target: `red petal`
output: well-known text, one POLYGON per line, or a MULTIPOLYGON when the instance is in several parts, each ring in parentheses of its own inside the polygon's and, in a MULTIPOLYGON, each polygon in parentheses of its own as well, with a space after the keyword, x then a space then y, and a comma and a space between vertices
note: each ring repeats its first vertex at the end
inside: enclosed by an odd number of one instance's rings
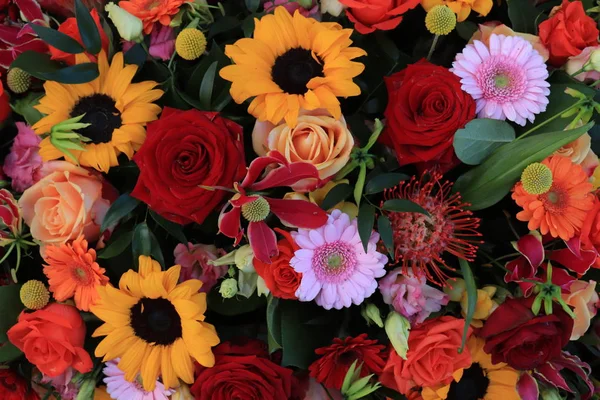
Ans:
POLYGON ((568 248, 555 251, 551 253, 550 259, 559 263, 565 267, 578 274, 581 275, 585 274, 594 263, 598 255, 598 254, 594 247, 590 250, 581 250, 581 242, 579 238, 573 238, 566 242, 568 248))
POLYGON ((251 162, 247 172, 246 176, 241 184, 242 188, 246 188, 255 183, 260 176, 268 165, 275 163, 279 164, 288 165, 287 161, 280 152, 273 151, 269 152, 267 156, 259 157, 251 162))
POLYGON ((259 222, 251 222, 248 227, 248 238, 255 257, 262 262, 267 264, 271 264, 271 258, 277 256, 279 252, 277 245, 277 241, 275 233, 263 220, 259 222))
POLYGON ((236 245, 241 240, 242 232, 240 224, 241 212, 241 208, 234 208, 226 212, 225 210, 231 206, 228 202, 223 208, 219 216, 218 223, 219 231, 226 236, 236 239, 236 245))
POLYGON ((545 257, 543 245, 541 239, 531 234, 523 236, 516 244, 516 249, 527 259, 532 266, 536 268, 540 266, 543 261, 545 257))
POLYGON ((509 298, 492 313, 480 331, 479 335, 484 339, 508 331, 529 321, 533 318, 533 314, 530 309, 531 303, 526 300, 509 298))
POLYGON ((319 178, 318 171, 315 166, 311 164, 298 162, 289 164, 286 166, 281 166, 270 171, 264 178, 250 186, 250 189, 254 191, 261 191, 269 188, 286 186, 290 187, 302 180, 309 178, 318 180, 319 178))
POLYGON ((301 228, 312 229, 318 228, 324 225, 327 221, 328 216, 326 212, 316 205, 307 201, 301 200, 273 199, 266 198, 270 206, 271 212, 277 216, 281 221, 293 226, 301 228))
POLYGON ((530 374, 525 372, 521 376, 518 382, 516 388, 518 393, 522 400, 538 400, 539 396, 539 390, 537 382, 530 374))
POLYGON ((34 0, 14 0, 19 9, 23 14, 28 22, 31 22, 35 20, 44 20, 44 15, 39 4, 34 0))
POLYGON ((587 384, 590 390, 586 395, 582 395, 582 399, 585 400, 591 398, 595 390, 593 382, 590 379, 590 375, 592 371, 590 365, 584 362, 576 356, 572 355, 565 351, 564 350, 561 354, 560 358, 555 359, 551 362, 559 371, 565 368, 573 372, 577 375, 587 384))
POLYGON ((574 392, 570 388, 565 380, 561 375, 557 369, 549 362, 537 368, 535 372, 536 376, 544 381, 550 385, 570 392, 574 392))

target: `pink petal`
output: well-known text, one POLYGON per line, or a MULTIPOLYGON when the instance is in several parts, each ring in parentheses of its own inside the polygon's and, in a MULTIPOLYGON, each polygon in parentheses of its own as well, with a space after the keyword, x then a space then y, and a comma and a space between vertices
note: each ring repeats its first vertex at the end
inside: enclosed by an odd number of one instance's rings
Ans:
POLYGON ((537 400, 539 396, 539 390, 537 382, 530 374, 525 372, 521 376, 518 382, 516 388, 518 393, 522 400, 537 400))

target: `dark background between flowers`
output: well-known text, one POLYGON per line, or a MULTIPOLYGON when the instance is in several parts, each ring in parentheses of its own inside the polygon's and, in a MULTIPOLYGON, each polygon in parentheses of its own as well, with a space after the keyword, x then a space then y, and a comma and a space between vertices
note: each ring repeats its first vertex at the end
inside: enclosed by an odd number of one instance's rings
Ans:
MULTIPOLYGON (((366 328, 359 307, 337 311, 327 311, 313 304, 279 300, 268 301, 265 297, 222 299, 216 287, 210 294, 207 320, 216 325, 222 340, 241 335, 254 336, 267 340, 270 335, 282 348, 283 364, 305 369, 315 358, 314 349, 329 344, 333 338, 364 333, 387 342, 385 335, 380 328, 366 328)), ((230 62, 224 54, 224 46, 252 34, 255 18, 263 14, 250 11, 258 9, 258 0, 227 0, 222 2, 226 16, 214 12, 215 20, 208 33, 208 54, 195 61, 179 61, 173 74, 164 64, 146 62, 144 50, 138 44, 126 53, 126 62, 142 65, 134 81, 153 80, 160 82, 165 94, 159 103, 173 108, 218 111, 243 126, 247 163, 256 156, 251 147, 251 135, 254 118, 246 113, 247 104, 236 105, 229 95, 229 84, 219 77, 218 71, 230 62)), ((371 132, 367 123, 382 117, 388 100, 383 78, 426 56, 433 38, 424 25, 425 11, 419 6, 405 14, 402 23, 393 31, 378 31, 370 35, 353 34, 354 45, 365 49, 369 55, 359 60, 366 65, 365 71, 355 80, 362 89, 362 95, 342 101, 342 110, 358 143, 365 143, 371 132)), ((217 209, 202 225, 192 224, 183 227, 167 222, 125 195, 120 201, 135 208, 127 214, 108 241, 105 249, 99 251, 99 262, 115 285, 125 271, 136 266, 135 255, 148 250, 165 267, 173 266, 173 250, 181 238, 196 243, 214 243, 228 251, 233 249, 231 240, 217 233, 217 209)), ((439 41, 431 61, 439 65, 450 67, 455 55, 460 52, 479 24, 488 21, 500 21, 520 32, 537 34, 537 26, 560 1, 556 0, 535 4, 529 0, 500 0, 495 3, 491 13, 484 18, 472 13, 468 20, 458 24, 457 29, 439 41)), ((494 206, 475 213, 482 220, 483 250, 494 258, 514 251, 509 241, 517 239, 510 225, 520 235, 527 233, 526 225, 513 219, 519 209, 508 196, 494 206)), ((576 101, 562 92, 567 86, 579 89, 586 88, 559 71, 551 74, 552 92, 549 110, 535 118, 536 122, 544 120, 576 101)), ((134 162, 123 159, 118 167, 111 168, 108 179, 123 195, 132 191, 139 172, 134 162)), ((577 342, 571 342, 567 349, 577 353, 593 367, 593 377, 599 378, 600 353, 597 339, 589 335, 577 342)), ((394 171, 412 175, 417 171, 410 167, 399 168, 394 156, 381 146, 371 152, 380 155, 380 160, 366 178, 368 183, 373 177, 394 171)), ((20 282, 32 279, 46 280, 41 267, 43 262, 35 248, 22 261, 18 276, 20 282)), ((471 264, 478 286, 503 283, 501 270, 486 266, 487 259, 479 258, 471 264)), ((3 314, 0 318, 0 343, 5 341, 5 332, 13 323, 22 306, 17 300, 0 298, 3 314)), ((1 158, 7 155, 15 133, 14 124, 8 122, 2 130, 1 158)), ((593 150, 600 154, 600 132, 595 127, 591 133, 593 150)), ((92 314, 83 313, 90 333, 100 324, 92 314)), ((16 107, 26 107, 40 95, 28 96, 17 99, 16 107)), ((31 365, 20 358, 14 362, 25 375, 30 375, 31 365)), ((459 166, 445 176, 453 181, 466 170, 467 166, 459 166)), ((387 309, 378 292, 369 300, 379 305, 381 310, 387 309)), ((562 130, 569 121, 557 120, 548 125, 562 130)), ((86 349, 92 354, 98 340, 89 338, 86 349)), ((12 255, 3 264, 6 273, 16 261, 12 255)), ((402 398, 380 389, 375 397, 383 398, 384 393, 393 398, 402 398)), ((600 282, 600 271, 594 270, 588 276, 600 282)), ((585 10, 592 7, 592 0, 583 0, 585 10)), ((351 29, 351 24, 344 16, 340 23, 351 29)), ((580 382, 573 376, 569 383, 580 387, 580 382)), ((370 196, 375 204, 381 199, 376 194, 370 196)), ((116 34, 104 23, 105 29, 115 38, 116 34)), ((443 312, 458 311, 450 305, 443 312)), ((514 294, 517 286, 509 285, 514 294)), ((279 347, 270 340, 272 349, 279 347)))

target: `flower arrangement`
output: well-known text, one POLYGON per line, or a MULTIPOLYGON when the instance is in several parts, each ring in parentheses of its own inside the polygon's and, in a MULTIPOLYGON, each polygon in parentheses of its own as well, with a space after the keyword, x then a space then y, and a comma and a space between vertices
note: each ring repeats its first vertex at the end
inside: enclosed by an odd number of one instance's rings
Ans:
POLYGON ((596 399, 599 393, 600 308, 600 133, 596 125, 600 114, 600 4, 589 0, 121 0, 0 0, 0 400, 59 400, 520 400, 596 399))

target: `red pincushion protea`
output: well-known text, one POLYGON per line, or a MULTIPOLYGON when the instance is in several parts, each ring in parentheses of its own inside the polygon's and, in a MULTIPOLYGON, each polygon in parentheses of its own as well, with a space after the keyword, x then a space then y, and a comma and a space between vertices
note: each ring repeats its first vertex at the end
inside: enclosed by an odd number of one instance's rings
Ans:
POLYGON ((371 340, 367 339, 367 334, 362 334, 354 338, 348 337, 343 340, 337 337, 330 346, 316 349, 315 354, 323 356, 309 366, 310 376, 327 387, 340 390, 345 376, 354 361, 357 361, 357 368, 362 362, 361 377, 372 374, 379 375, 382 371, 385 364, 386 354, 384 350, 386 346, 378 344, 377 340, 371 340))
POLYGON ((383 211, 390 220, 393 232, 395 262, 402 264, 404 274, 411 268, 413 273, 419 277, 424 276, 431 282, 444 285, 449 276, 440 267, 453 270, 442 257, 445 252, 472 262, 478 248, 475 238, 482 235, 477 231, 481 220, 472 216, 472 212, 463 209, 469 204, 462 203, 459 193, 451 194, 452 183, 448 181, 441 182, 442 174, 425 171, 419 181, 414 176, 408 183, 402 182, 397 186, 384 192, 384 200, 397 199, 407 199, 419 205, 428 212, 430 216, 418 213, 383 211))

